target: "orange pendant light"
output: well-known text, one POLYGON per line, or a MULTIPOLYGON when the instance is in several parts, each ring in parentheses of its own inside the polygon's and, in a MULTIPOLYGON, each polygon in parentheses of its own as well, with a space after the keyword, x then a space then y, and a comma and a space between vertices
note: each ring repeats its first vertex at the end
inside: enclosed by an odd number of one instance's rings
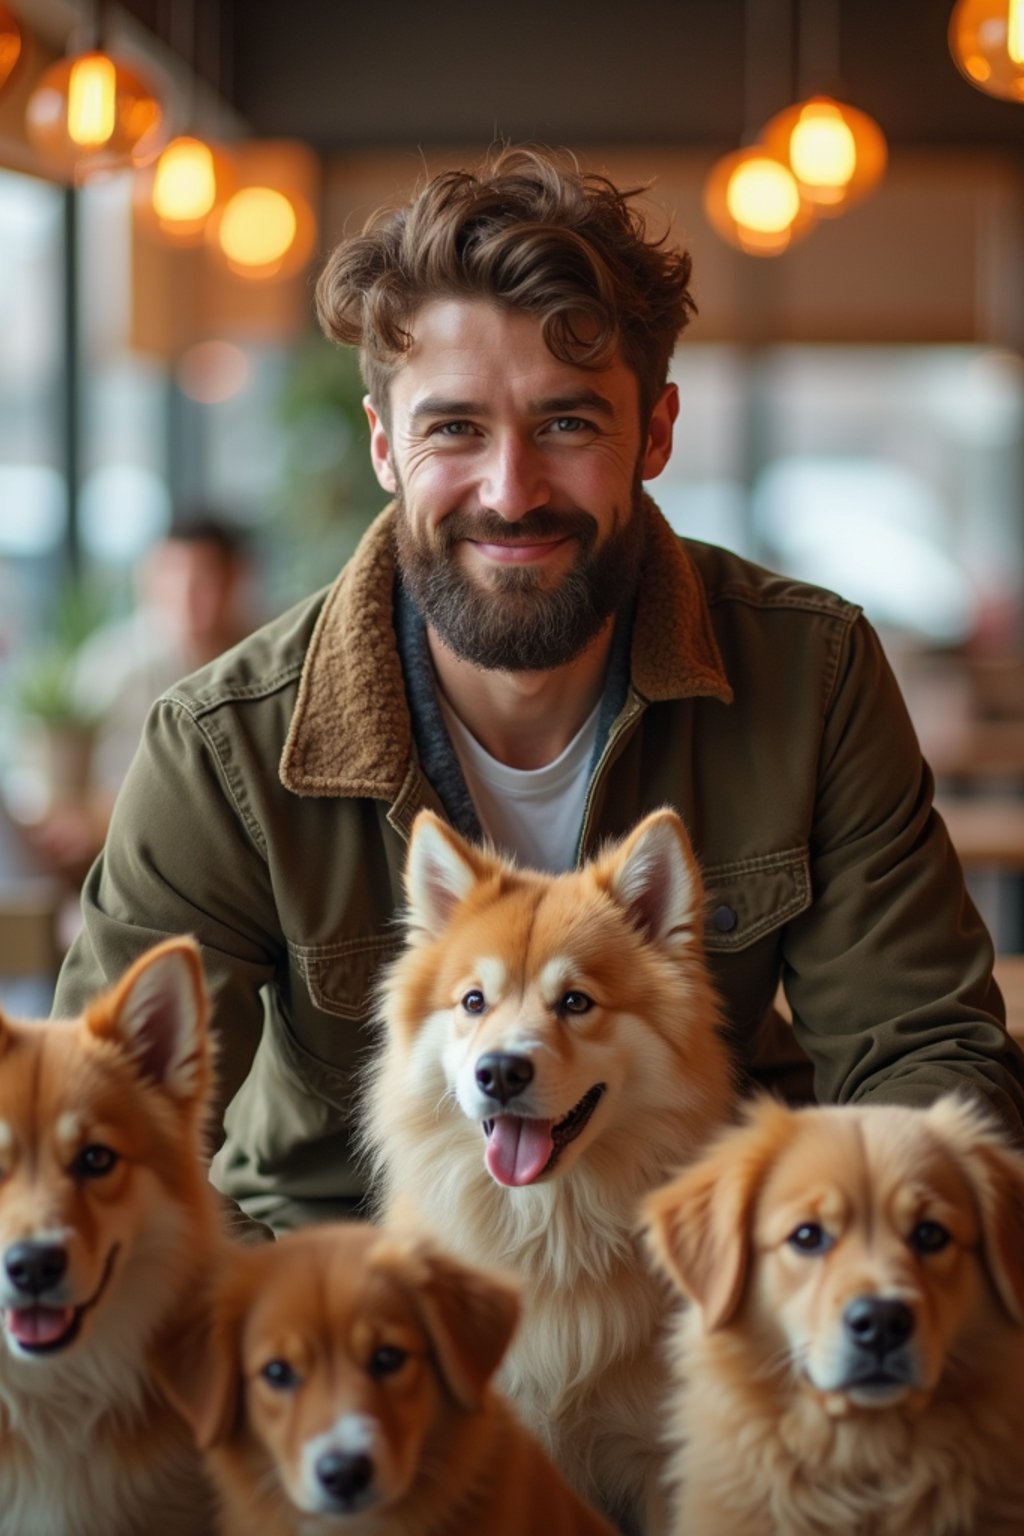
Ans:
POLYGON ((17 21, 7 4, 0 0, 0 90, 4 86, 15 68, 22 51, 22 34, 17 21))
POLYGON ((63 180, 72 181, 87 178, 90 174, 143 165, 158 153, 164 134, 164 112, 156 94, 144 74, 135 67, 97 48, 58 61, 44 72, 27 102, 25 123, 27 134, 45 169, 63 180))
POLYGON ((1019 102, 1024 101, 1024 0, 957 0, 950 17, 948 39, 952 57, 967 80, 979 90, 994 97, 1019 102))
POLYGON ((887 144, 881 129, 866 113, 822 94, 787 108, 769 121, 760 137, 764 146, 789 165, 803 193, 821 217, 839 214, 873 190, 883 175, 887 161, 887 144))

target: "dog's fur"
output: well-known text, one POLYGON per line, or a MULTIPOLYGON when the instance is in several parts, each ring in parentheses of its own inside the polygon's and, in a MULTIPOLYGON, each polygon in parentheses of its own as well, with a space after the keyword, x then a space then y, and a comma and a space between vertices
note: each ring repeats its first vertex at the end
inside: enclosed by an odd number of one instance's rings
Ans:
POLYGON ((206 998, 198 950, 189 940, 171 940, 151 951, 78 1019, 44 1022, 0 1020, 0 1536, 177 1536, 207 1531, 212 1499, 186 1426, 150 1386, 151 1353, 195 1292, 216 1239, 216 1207, 201 1155, 211 1072, 206 1033, 206 998))
POLYGON ((467 1267, 421 1241, 403 1241, 363 1222, 328 1224, 287 1234, 273 1247, 235 1251, 228 1259, 211 1296, 207 1325, 178 1351, 166 1384, 192 1422, 222 1496, 223 1536, 324 1536, 343 1529, 352 1536, 612 1536, 611 1528, 576 1497, 507 1405, 488 1385, 518 1319, 518 1293, 505 1279, 467 1267))
POLYGON ((682 824, 672 812, 661 810, 583 870, 558 876, 539 875, 467 844, 428 811, 414 823, 406 871, 408 945, 385 979, 382 996, 385 1037, 368 1086, 365 1136, 386 1219, 419 1220, 470 1261, 514 1271, 524 1287, 525 1315, 500 1381, 571 1481, 614 1519, 655 1531, 662 1494, 658 1442, 665 1371, 661 1333, 670 1294, 645 1261, 638 1233, 639 1199, 671 1175, 724 1120, 731 1101, 731 1072, 702 948, 703 903, 699 873, 682 824), (486 1080, 495 1053, 512 1062, 511 1082, 486 1080), (551 1140, 551 1126, 572 1116, 573 1139, 551 1140))
POLYGON ((1024 1531, 1024 1462, 1019 1441, 1024 1414, 1024 1161, 973 1107, 949 1095, 927 1110, 877 1106, 788 1110, 770 1101, 647 1204, 653 1244, 666 1270, 697 1305, 680 1314, 678 1348, 679 1536, 1007 1536, 1024 1531))

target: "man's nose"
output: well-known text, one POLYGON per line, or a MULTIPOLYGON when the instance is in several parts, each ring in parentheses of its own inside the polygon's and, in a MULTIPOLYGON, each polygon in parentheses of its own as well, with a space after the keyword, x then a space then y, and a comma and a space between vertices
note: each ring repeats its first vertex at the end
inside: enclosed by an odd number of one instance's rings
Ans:
POLYGON ((509 521, 515 521, 549 502, 551 493, 547 472, 542 453, 533 442, 510 436, 496 439, 487 455, 480 487, 480 498, 482 507, 509 521))

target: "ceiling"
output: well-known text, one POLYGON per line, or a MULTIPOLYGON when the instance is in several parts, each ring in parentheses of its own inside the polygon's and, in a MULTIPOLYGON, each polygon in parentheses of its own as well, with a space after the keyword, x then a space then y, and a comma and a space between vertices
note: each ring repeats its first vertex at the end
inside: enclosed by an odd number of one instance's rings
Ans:
POLYGON ((322 153, 405 146, 485 146, 497 137, 571 145, 651 145, 728 148, 799 94, 828 87, 879 120, 892 146, 949 147, 1024 151, 1024 106, 990 99, 969 85, 954 67, 945 41, 952 0, 630 0, 380 0, 154 0, 122 0, 122 6, 178 53, 181 33, 190 39, 196 65, 221 88, 254 134, 303 138, 322 153))

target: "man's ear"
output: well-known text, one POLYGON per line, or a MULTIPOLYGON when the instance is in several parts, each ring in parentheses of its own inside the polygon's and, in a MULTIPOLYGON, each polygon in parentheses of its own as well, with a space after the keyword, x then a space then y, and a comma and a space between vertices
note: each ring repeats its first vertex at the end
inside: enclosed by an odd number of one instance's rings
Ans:
POLYGON ((679 399, 677 385, 669 383, 665 386, 653 408, 648 426, 647 439, 641 469, 641 478, 646 481, 654 478, 661 473, 670 458, 673 444, 673 428, 679 412, 679 399))
POLYGON ((389 435, 380 414, 374 405, 369 395, 363 397, 363 407, 369 423, 371 460, 375 475, 383 489, 393 494, 398 490, 398 484, 392 461, 389 435))

